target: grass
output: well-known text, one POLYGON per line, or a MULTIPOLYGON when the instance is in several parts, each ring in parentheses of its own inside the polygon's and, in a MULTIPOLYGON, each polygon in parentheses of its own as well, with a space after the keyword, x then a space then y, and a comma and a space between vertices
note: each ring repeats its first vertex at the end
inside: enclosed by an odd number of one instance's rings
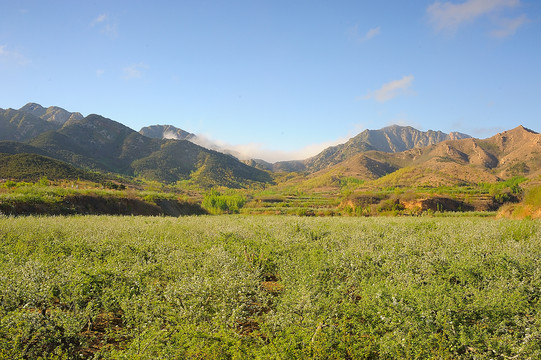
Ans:
POLYGON ((518 204, 507 204, 503 206, 500 210, 499 215, 509 217, 520 219, 529 218, 527 219, 536 218, 541 218, 541 186, 532 186, 525 191, 524 198, 522 202, 518 204))
POLYGON ((145 359, 151 358, 280 359, 290 358, 331 359, 451 358, 456 359, 541 358, 541 222, 530 220, 500 220, 467 217, 373 218, 320 218, 229 215, 175 218, 89 216, 59 217, 0 217, 0 358, 66 358, 145 359))

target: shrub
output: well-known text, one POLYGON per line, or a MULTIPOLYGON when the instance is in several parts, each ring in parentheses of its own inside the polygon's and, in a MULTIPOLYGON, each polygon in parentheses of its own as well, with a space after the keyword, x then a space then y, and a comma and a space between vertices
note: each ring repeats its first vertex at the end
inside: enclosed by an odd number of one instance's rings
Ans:
POLYGON ((223 194, 218 191, 214 189, 205 195, 202 204, 203 207, 212 214, 235 213, 239 213, 239 210, 243 207, 246 202, 245 197, 241 194, 231 191, 226 194, 223 194))
POLYGON ((541 206, 541 186, 537 186, 537 187, 530 188, 526 193, 524 200, 524 203, 528 205, 539 206, 541 206))

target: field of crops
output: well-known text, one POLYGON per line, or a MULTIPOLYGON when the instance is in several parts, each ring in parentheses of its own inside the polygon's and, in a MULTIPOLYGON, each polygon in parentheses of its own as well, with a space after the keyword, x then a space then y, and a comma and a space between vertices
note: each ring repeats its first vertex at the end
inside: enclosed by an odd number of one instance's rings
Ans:
POLYGON ((398 358, 417 359, 541 359, 541 222, 532 220, 502 220, 467 217, 326 218, 228 215, 174 218, 95 216, 53 217, 0 217, 0 359, 40 358, 203 359, 394 359, 398 358))

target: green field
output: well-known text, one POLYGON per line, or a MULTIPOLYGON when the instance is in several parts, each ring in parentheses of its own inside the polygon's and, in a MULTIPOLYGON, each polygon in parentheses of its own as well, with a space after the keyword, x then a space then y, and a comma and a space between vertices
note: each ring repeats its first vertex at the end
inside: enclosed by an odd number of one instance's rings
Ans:
POLYGON ((50 217, 0 217, 0 359, 66 358, 171 359, 365 359, 537 359, 541 358, 541 222, 536 220, 501 220, 473 217, 383 217, 369 218, 337 217, 253 216, 232 215, 173 218, 96 216, 50 217))

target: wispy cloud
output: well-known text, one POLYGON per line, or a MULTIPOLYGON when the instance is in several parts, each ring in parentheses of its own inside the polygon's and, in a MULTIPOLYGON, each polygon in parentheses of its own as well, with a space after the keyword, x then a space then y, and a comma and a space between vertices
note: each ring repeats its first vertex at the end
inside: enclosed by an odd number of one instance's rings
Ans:
POLYGON ((95 26, 100 23, 103 23, 107 18, 108 17, 107 14, 101 14, 98 16, 92 21, 91 26, 95 26))
POLYGON ((92 27, 98 28, 101 33, 106 35, 112 38, 116 38, 118 35, 118 28, 117 24, 111 21, 109 15, 105 13, 103 13, 94 18, 91 23, 92 27))
POLYGON ((380 29, 379 25, 378 27, 370 29, 364 36, 364 40, 369 40, 376 36, 376 35, 380 34, 381 27, 380 29))
POLYGON ((28 64, 32 62, 19 52, 14 50, 9 50, 7 46, 8 45, 0 45, 0 60, 4 62, 12 64, 18 66, 23 66, 28 64))
POLYGON ((462 3, 456 4, 449 2, 443 2, 438 1, 434 3, 427 8, 427 13, 431 21, 437 30, 449 29, 454 30, 463 23, 472 21, 479 17, 504 8, 517 6, 521 2, 518 0, 469 0, 462 3))
POLYGON ((500 38, 504 38, 515 34, 518 28, 524 24, 529 22, 527 15, 522 15, 518 17, 513 19, 500 19, 498 22, 500 27, 497 29, 492 31, 491 34, 494 37, 500 38))
POLYGON ((101 69, 97 69, 95 72, 97 77, 100 77, 104 75, 105 71, 106 70, 101 69))
POLYGON ((365 42, 371 39, 380 34, 381 30, 380 26, 373 28, 369 29, 366 33, 362 34, 359 33, 359 30, 358 25, 354 25, 356 26, 351 27, 348 31, 350 38, 359 43, 365 42))
POLYGON ((332 141, 328 141, 320 143, 308 145, 300 149, 289 151, 270 149, 259 143, 236 144, 236 145, 229 144, 222 141, 211 139, 208 135, 197 134, 196 138, 189 139, 190 141, 207 148, 231 154, 242 160, 257 159, 261 159, 273 163, 278 161, 299 160, 303 160, 316 155, 326 148, 332 146, 346 142, 349 138, 342 138, 332 141))
POLYGON ((141 78, 145 69, 148 69, 148 65, 147 65, 143 63, 137 63, 139 64, 134 64, 127 66, 123 68, 123 77, 128 80, 141 78))
POLYGON ((361 99, 374 99, 379 102, 385 102, 394 98, 399 95, 407 93, 412 84, 414 79, 414 75, 408 75, 398 80, 392 81, 383 85, 380 89, 368 93, 361 99))
MULTIPOLYGON (((475 21, 477 19, 486 15, 503 11, 507 9, 514 8, 520 5, 520 0, 468 0, 461 3, 445 2, 436 1, 427 8, 427 14, 431 23, 437 31, 445 31, 454 32, 463 24, 475 21)), ((500 25, 500 29, 493 31, 492 35, 498 37, 504 37, 512 34, 523 24, 528 20, 524 15, 511 21, 502 20, 497 17, 492 18, 497 22, 503 22, 506 24, 500 25)))

